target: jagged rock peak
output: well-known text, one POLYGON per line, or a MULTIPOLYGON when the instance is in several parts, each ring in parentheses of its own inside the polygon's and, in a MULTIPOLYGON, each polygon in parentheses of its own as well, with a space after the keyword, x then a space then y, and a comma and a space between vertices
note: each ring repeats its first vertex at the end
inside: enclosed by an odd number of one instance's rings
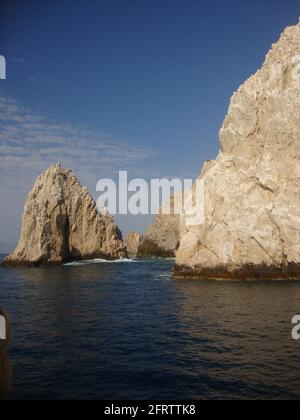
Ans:
POLYGON ((81 186, 78 180, 72 171, 63 169, 62 164, 58 163, 51 166, 38 177, 25 205, 20 241, 16 249, 5 261, 5 265, 28 265, 53 264, 76 259, 102 258, 115 259, 127 256, 126 247, 123 242, 121 233, 115 223, 113 217, 109 215, 105 216, 99 214, 94 200, 86 188, 81 186))

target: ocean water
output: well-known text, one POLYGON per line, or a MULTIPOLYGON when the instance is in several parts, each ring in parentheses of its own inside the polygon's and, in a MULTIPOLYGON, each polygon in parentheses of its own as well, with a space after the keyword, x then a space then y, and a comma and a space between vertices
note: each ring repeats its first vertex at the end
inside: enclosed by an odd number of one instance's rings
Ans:
POLYGON ((172 279, 170 271, 174 261, 127 261, 120 263, 107 263, 99 261, 49 268, 27 269, 0 269, 0 305, 9 311, 13 325, 13 338, 9 353, 14 370, 12 399, 216 399, 265 398, 300 399, 300 342, 291 339, 292 316, 300 312, 300 282, 242 282, 186 281, 172 279))

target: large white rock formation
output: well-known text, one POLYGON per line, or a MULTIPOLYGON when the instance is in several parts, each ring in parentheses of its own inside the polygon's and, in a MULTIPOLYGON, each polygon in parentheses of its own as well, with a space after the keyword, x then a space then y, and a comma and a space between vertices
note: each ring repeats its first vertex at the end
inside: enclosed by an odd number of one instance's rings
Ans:
POLYGON ((221 143, 221 150, 217 160, 206 165, 201 175, 205 185, 205 222, 197 227, 187 227, 177 254, 177 264, 174 275, 203 278, 254 278, 271 279, 300 278, 300 24, 286 29, 277 44, 273 45, 261 69, 244 83, 232 97, 228 113, 220 133, 221 143))

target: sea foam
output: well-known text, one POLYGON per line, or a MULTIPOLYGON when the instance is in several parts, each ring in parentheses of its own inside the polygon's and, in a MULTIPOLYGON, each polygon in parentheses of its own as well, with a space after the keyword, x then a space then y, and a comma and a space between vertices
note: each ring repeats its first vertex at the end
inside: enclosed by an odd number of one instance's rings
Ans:
POLYGON ((123 258, 125 259, 112 260, 98 259, 88 260, 76 261, 69 263, 63 265, 66 266, 81 266, 93 264, 101 264, 108 263, 112 264, 119 263, 129 263, 136 262, 138 261, 133 259, 129 259, 123 258))

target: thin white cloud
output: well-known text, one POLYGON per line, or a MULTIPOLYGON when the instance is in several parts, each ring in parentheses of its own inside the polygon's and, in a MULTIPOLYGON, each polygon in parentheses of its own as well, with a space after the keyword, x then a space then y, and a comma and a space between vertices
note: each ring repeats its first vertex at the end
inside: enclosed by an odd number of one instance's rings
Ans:
POLYGON ((129 170, 133 177, 142 171, 146 160, 155 154, 151 149, 132 144, 128 141, 117 139, 99 131, 76 125, 71 123, 54 121, 21 105, 11 97, 2 95, 0 91, 0 242, 0 253, 12 249, 18 238, 24 202, 37 176, 49 166, 54 163, 61 162, 64 167, 72 169, 82 183, 88 187, 92 193, 96 193, 95 189, 98 179, 110 177, 116 178, 119 170, 129 170))
POLYGON ((27 62, 28 61, 24 58, 20 57, 11 57, 11 61, 14 63, 19 64, 23 65, 21 64, 26 64, 27 62))
POLYGON ((112 176, 120 170, 129 169, 134 171, 135 166, 140 167, 141 161, 153 156, 153 150, 132 144, 127 141, 116 139, 109 135, 70 123, 53 121, 22 106, 11 98, 3 95, 0 98, 0 164, 1 186, 6 178, 13 176, 31 178, 55 162, 60 161, 83 178, 95 178, 112 176))
MULTIPOLYGON (((188 173, 182 174, 171 174, 164 173, 163 168, 153 168, 154 161, 149 159, 155 156, 156 152, 149 148, 136 145, 124 140, 115 138, 98 130, 91 129, 71 123, 54 121, 23 106, 12 98, 0 93, 0 235, 0 252, 11 250, 17 241, 21 222, 21 217, 25 200, 37 176, 49 166, 54 163, 61 162, 64 167, 72 169, 82 183, 88 187, 92 194, 96 195, 96 183, 101 178, 116 178, 120 170, 128 170, 130 178, 135 177, 147 179, 169 177, 186 177, 188 173)), ((147 218, 144 228, 150 222, 147 218)), ((124 220, 123 224, 126 231, 127 225, 124 220)))

